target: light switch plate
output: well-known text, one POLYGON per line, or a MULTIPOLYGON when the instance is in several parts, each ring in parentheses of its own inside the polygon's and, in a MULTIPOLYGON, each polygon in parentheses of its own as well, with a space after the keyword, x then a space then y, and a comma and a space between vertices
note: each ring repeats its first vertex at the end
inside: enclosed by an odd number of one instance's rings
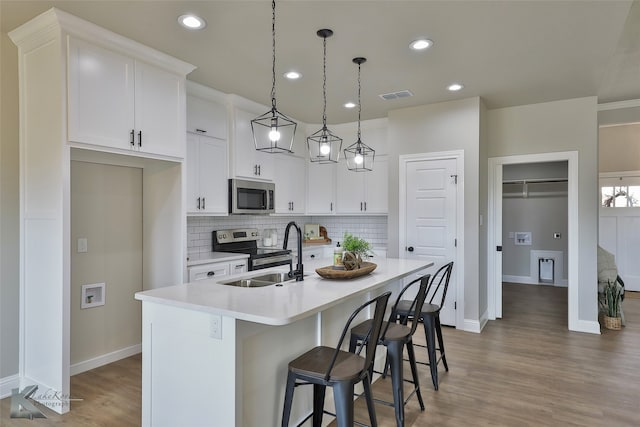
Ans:
POLYGON ((78 238, 77 241, 77 252, 80 253, 86 253, 88 250, 88 243, 87 238, 78 238))

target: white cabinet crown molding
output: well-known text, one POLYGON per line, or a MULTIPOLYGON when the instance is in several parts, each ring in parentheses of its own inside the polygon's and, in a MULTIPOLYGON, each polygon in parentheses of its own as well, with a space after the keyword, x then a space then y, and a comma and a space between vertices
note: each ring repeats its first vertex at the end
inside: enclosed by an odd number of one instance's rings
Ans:
POLYGON ((159 67, 184 75, 188 74, 196 68, 195 66, 103 28, 54 7, 19 27, 9 33, 13 43, 28 50, 30 46, 36 46, 58 31, 63 30, 69 34, 83 39, 104 47, 117 50, 159 67))

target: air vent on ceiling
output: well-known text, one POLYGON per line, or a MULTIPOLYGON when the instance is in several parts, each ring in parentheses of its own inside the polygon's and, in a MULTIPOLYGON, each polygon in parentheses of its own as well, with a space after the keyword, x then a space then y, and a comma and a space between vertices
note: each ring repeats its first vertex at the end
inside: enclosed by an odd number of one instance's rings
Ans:
POLYGON ((392 100, 396 99, 410 97, 414 95, 408 90, 403 90, 401 91, 400 91, 389 93, 379 95, 382 99, 387 100, 392 100))

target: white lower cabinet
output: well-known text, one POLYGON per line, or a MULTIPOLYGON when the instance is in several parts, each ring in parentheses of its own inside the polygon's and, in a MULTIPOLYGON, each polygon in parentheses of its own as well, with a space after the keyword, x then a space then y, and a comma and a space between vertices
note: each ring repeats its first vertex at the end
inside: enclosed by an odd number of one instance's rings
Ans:
POLYGON ((189 278, 189 282, 192 282, 209 279, 217 279, 236 274, 247 272, 248 264, 247 259, 241 259, 243 260, 227 261, 212 263, 189 267, 188 270, 189 278))
POLYGON ((227 141, 202 135, 198 135, 187 132, 187 155, 186 159, 187 175, 187 214, 218 214, 223 215, 228 213, 228 185, 227 162, 227 141))

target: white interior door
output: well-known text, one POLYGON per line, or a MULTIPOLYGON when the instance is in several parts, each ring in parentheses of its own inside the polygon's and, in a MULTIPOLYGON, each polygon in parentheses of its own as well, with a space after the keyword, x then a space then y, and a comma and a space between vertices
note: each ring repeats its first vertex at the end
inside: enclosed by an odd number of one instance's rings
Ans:
MULTIPOLYGON (((456 326, 456 271, 458 267, 456 262, 457 176, 457 158, 445 159, 421 160, 408 162, 406 168, 406 206, 405 211, 406 221, 405 240, 406 244, 404 250, 405 257, 434 262, 434 266, 426 272, 433 274, 444 264, 454 260, 454 268, 449 283, 446 300, 440 315, 441 324, 456 326)), ((435 300, 439 302, 441 297, 437 296, 435 300)))

